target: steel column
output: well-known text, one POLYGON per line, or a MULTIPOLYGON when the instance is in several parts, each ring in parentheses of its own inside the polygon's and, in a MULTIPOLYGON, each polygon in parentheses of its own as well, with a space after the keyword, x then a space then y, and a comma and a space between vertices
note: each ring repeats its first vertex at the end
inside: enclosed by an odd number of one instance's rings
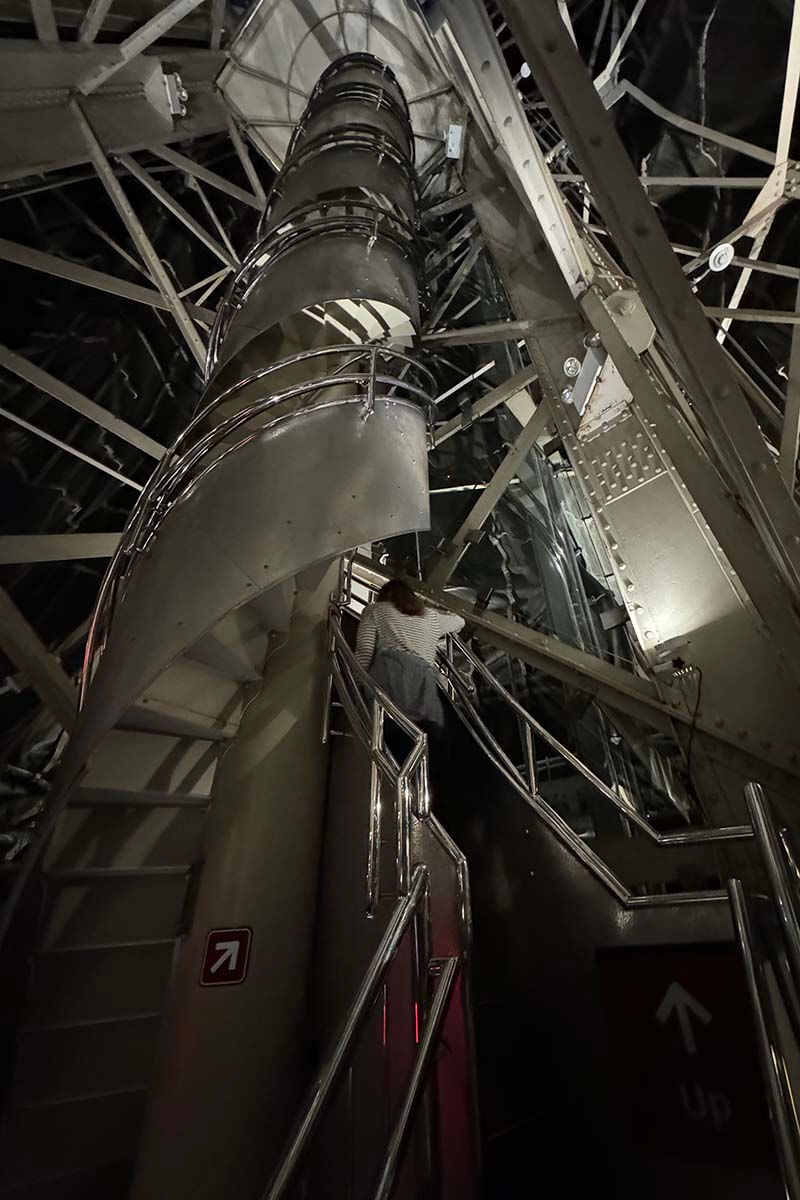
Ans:
POLYGON ((710 431, 746 507, 769 544, 777 564, 796 590, 800 584, 800 519, 771 458, 742 391, 689 286, 657 216, 637 181, 636 171, 551 0, 536 5, 535 11, 519 0, 502 0, 502 7, 542 91, 589 184, 594 197, 657 324, 683 374, 699 414, 710 431))

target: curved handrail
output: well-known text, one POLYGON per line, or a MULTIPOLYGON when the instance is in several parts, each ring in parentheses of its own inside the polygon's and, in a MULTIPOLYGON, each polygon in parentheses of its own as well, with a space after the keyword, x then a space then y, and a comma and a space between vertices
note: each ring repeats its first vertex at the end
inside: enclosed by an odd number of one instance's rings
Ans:
POLYGON ((302 351, 256 371, 231 385, 204 406, 170 445, 135 504, 123 534, 103 576, 88 632, 79 691, 79 711, 85 704, 87 690, 108 635, 113 616, 139 553, 147 548, 166 516, 208 472, 259 435, 285 420, 293 420, 332 405, 362 404, 367 418, 377 400, 414 405, 425 412, 430 434, 434 380, 430 372, 402 349, 370 343, 345 343, 302 351), (286 369, 314 360, 339 357, 344 361, 333 371, 260 396, 220 422, 209 431, 197 437, 202 426, 223 406, 247 389, 286 369), (337 387, 354 389, 354 393, 325 403, 309 404, 267 421, 209 461, 223 442, 238 430, 289 402, 337 387), (362 362, 362 369, 347 369, 362 362))

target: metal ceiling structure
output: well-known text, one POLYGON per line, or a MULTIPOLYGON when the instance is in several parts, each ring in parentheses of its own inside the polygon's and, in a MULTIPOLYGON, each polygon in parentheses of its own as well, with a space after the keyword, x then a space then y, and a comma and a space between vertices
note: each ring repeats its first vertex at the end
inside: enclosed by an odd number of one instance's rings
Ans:
MULTIPOLYGON (((473 623, 494 672, 518 704, 552 719, 558 738, 645 821, 666 811, 741 838, 744 784, 754 779, 792 800, 800 774, 800 510, 800 260, 794 252, 800 177, 794 122, 800 79, 800 0, 778 0, 747 16, 725 0, 256 0, 245 13, 219 0, 92 0, 86 8, 50 0, 0 2, 0 256, 10 298, 0 347, 3 523, 0 527, 2 851, 17 875, 15 904, 94 748, 171 666, 244 603, 272 588, 263 630, 289 631, 282 589, 306 568, 364 546, 473 623), (732 82, 748 63, 769 67, 752 103, 732 82), (432 401, 426 485, 421 414, 432 401)), ((151 1129, 142 1177, 161 1187, 165 1148, 151 1129)), ((319 620, 320 581, 301 593, 319 620)), ((604 833, 583 811, 589 838, 604 833)))

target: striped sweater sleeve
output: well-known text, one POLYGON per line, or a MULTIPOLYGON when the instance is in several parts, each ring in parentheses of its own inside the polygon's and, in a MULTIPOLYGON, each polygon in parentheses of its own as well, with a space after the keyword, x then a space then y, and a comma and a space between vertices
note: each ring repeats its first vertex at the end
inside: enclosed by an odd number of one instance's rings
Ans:
POLYGON ((377 632, 374 609, 371 605, 363 613, 358 627, 356 647, 356 658, 359 664, 363 669, 368 670, 371 664, 374 655, 377 632))

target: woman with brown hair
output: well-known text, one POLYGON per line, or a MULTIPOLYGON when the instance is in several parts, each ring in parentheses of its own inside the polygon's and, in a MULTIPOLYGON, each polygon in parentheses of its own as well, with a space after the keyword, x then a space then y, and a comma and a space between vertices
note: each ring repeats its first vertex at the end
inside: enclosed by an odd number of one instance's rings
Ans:
POLYGON ((459 632, 465 625, 464 618, 427 607, 422 599, 402 581, 395 579, 386 583, 379 592, 376 602, 367 607, 362 616, 357 637, 356 656, 359 663, 407 716, 427 732, 437 734, 444 728, 444 709, 437 685, 436 654, 440 639, 447 634, 459 632))

